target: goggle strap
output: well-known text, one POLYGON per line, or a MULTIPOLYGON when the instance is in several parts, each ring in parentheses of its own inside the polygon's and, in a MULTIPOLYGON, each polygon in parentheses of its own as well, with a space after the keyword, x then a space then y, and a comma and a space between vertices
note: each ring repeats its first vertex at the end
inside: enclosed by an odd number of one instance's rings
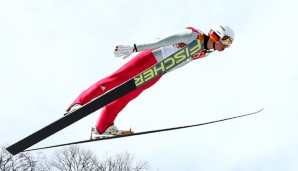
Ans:
POLYGON ((215 42, 217 42, 221 39, 220 38, 213 30, 210 34, 210 38, 215 42))

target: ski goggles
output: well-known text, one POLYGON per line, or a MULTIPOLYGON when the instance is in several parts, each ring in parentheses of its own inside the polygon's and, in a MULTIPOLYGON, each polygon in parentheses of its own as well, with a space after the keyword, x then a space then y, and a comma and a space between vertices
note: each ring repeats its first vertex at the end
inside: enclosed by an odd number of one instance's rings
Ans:
POLYGON ((224 36, 224 37, 220 39, 220 42, 225 45, 229 46, 233 43, 233 39, 229 36, 224 36))
POLYGON ((225 35, 224 37, 220 38, 220 36, 215 32, 213 31, 209 33, 211 39, 216 42, 220 41, 221 43, 227 46, 229 46, 233 43, 233 39, 229 36, 225 35))

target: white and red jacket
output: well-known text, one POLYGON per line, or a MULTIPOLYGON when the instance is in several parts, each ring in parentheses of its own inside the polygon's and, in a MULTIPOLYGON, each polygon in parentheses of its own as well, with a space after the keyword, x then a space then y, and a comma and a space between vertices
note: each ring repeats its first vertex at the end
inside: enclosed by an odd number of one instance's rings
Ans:
POLYGON ((174 68, 172 70, 176 69, 196 59, 200 58, 205 57, 214 51, 207 51, 207 45, 206 45, 209 38, 209 37, 204 34, 204 33, 197 29, 192 27, 187 27, 187 28, 180 32, 169 36, 168 37, 160 38, 154 40, 150 42, 143 43, 139 43, 135 44, 138 52, 139 51, 153 49, 152 52, 156 58, 157 62, 159 62, 163 60, 171 55, 186 45, 190 43, 194 40, 199 39, 200 35, 204 38, 200 41, 204 41, 204 50, 202 50, 201 54, 198 54, 190 58, 174 68))

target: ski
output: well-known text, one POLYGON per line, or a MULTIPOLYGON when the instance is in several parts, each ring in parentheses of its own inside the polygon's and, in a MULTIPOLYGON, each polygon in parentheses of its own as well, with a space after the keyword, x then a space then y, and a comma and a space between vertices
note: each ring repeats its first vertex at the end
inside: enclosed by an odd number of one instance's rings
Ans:
POLYGON ((92 101, 86 104, 80 108, 57 120, 39 130, 10 146, 5 149, 13 155, 18 154, 26 149, 39 142, 54 134, 72 124, 92 113, 108 104, 121 97, 127 94, 150 81, 155 78, 165 73, 188 59, 193 55, 200 52, 203 46, 202 42, 199 40, 194 40, 189 44, 176 52, 162 61, 154 65, 141 73, 115 88, 96 98, 92 101))
POLYGON ((202 123, 191 125, 182 126, 163 129, 153 130, 135 133, 133 134, 120 135, 109 137, 102 138, 98 139, 94 139, 79 141, 68 143, 55 145, 37 148, 25 150, 26 152, 31 151, 47 149, 52 148, 65 146, 79 144, 92 142, 96 141, 111 140, 109 139, 123 138, 128 137, 155 133, 169 131, 194 127, 206 125, 215 123, 225 121, 234 119, 251 115, 256 114, 262 111, 264 109, 261 109, 255 112, 241 115, 236 116, 213 121, 202 123))

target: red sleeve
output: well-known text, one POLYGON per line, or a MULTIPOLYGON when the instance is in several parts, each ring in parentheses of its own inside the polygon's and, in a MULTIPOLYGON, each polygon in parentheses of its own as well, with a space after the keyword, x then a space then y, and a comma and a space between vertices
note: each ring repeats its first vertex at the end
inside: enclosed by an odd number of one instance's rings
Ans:
POLYGON ((200 31, 192 27, 186 27, 186 29, 190 29, 194 32, 195 32, 199 33, 200 31))

